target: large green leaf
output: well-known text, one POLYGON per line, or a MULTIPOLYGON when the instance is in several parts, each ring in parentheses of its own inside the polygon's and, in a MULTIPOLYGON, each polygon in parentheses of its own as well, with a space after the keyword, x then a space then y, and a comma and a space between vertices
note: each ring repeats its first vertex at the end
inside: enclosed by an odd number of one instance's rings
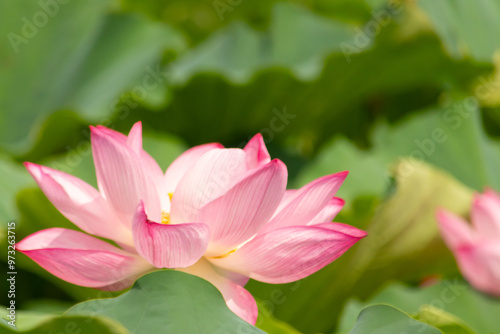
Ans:
POLYGON ((18 153, 28 149, 36 136, 48 114, 56 110, 72 108, 86 119, 95 122, 105 122, 114 110, 114 101, 125 90, 137 84, 144 90, 151 86, 145 86, 143 79, 155 70, 162 51, 168 47, 178 48, 181 40, 176 32, 162 24, 152 23, 136 15, 108 14, 111 1, 80 0, 63 3, 48 2, 51 6, 25 0, 10 2, 2 0, 2 10, 0 14, 0 31, 5 38, 0 49, 1 68, 0 85, 2 89, 0 93, 0 145, 18 153))
POLYGON ((354 301, 348 303, 344 311, 340 325, 340 329, 344 331, 352 327, 359 312, 364 306, 381 303, 388 303, 410 314, 414 314, 417 319, 426 322, 433 322, 435 326, 446 328, 446 324, 455 326, 459 325, 465 330, 471 330, 476 334, 489 333, 495 333, 500 327, 500 300, 486 296, 476 291, 461 280, 456 280, 443 281, 425 288, 412 288, 397 284, 391 285, 365 303, 354 301))
POLYGON ((248 324, 229 310, 219 291, 208 282, 198 277, 176 271, 165 270, 148 274, 139 279, 134 285, 131 290, 116 298, 95 300, 82 303, 75 306, 66 312, 67 315, 82 314, 105 315, 118 321, 133 333, 155 333, 166 332, 174 334, 191 333, 232 333, 236 332, 247 333, 263 333, 262 331, 248 324))
POLYGON ((417 282, 428 275, 439 273, 446 275, 457 274, 457 269, 450 252, 442 242, 434 216, 437 207, 442 206, 460 214, 467 214, 472 192, 448 175, 427 165, 423 164, 408 174, 403 174, 408 168, 407 162, 402 162, 394 168, 394 190, 386 200, 382 202, 366 226, 359 226, 367 230, 368 236, 332 264, 315 274, 297 283, 286 285, 272 286, 251 282, 248 287, 251 292, 262 300, 267 300, 279 291, 281 303, 274 303, 276 318, 288 322, 303 333, 330 332, 334 330, 337 318, 344 302, 353 296, 365 298, 378 289, 388 280, 398 279, 413 282, 417 282))

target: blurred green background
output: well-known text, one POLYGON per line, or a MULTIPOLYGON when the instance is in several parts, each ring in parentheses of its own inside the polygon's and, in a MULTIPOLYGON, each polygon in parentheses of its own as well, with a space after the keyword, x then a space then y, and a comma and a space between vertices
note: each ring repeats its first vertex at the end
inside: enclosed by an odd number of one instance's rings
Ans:
MULTIPOLYGON (((298 1, 230 0, 108 0, 0 0, 0 30, 0 215, 2 222, 16 220, 18 240, 34 231, 51 226, 73 226, 49 204, 21 165, 24 160, 39 163, 74 174, 96 185, 89 143, 89 124, 101 124, 126 133, 137 120, 143 121, 146 148, 164 168, 181 152, 192 145, 215 141, 240 148, 254 134, 261 131, 273 157, 283 159, 290 171, 289 188, 296 188, 317 177, 348 169, 351 173, 339 194, 348 202, 337 220, 369 230, 370 236, 329 267, 300 282, 276 287, 251 281, 247 288, 261 301, 262 313, 274 316, 305 333, 334 332, 346 301, 353 298, 367 299, 393 280, 416 286, 427 276, 455 278, 459 275, 454 260, 439 238, 433 212, 439 205, 466 216, 472 193, 488 185, 500 191, 500 0, 465 1, 445 0, 394 1, 378 0, 306 0, 298 1)), ((23 255, 18 254, 18 308, 29 310, 58 310, 100 294, 95 290, 72 286, 43 271, 23 255)), ((2 225, 2 261, 5 261, 5 225, 2 225)), ((0 304, 9 303, 4 294, 0 304)))

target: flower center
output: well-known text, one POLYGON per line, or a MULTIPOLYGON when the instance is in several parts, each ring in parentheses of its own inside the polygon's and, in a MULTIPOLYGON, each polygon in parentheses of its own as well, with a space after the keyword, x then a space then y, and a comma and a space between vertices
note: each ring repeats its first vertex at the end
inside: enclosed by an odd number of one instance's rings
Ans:
POLYGON ((168 213, 164 211, 162 211, 162 219, 161 223, 164 224, 169 224, 170 222, 170 213, 168 213))
MULTIPOLYGON (((163 211, 162 212, 162 218, 161 223, 164 224, 170 224, 170 213, 163 211)), ((168 195, 171 203, 172 200, 173 194, 173 192, 168 193, 168 195)))
POLYGON ((236 248, 232 250, 225 254, 218 256, 211 257, 215 259, 224 258, 230 255, 235 252, 238 248, 236 248))

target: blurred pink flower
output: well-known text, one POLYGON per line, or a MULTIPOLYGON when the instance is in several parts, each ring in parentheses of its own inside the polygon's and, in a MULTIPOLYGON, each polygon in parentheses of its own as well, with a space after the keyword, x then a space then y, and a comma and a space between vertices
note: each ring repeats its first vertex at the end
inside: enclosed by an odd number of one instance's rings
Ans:
POLYGON ((60 228, 51 228, 34 233, 17 244, 17 249, 28 256, 48 271, 62 279, 77 285, 108 290, 118 290, 128 287, 141 275, 157 268, 172 268, 199 276, 211 282, 220 290, 231 310, 253 325, 257 317, 257 306, 251 294, 243 288, 250 278, 269 283, 286 283, 301 279, 319 270, 339 257, 367 233, 347 225, 331 222, 344 204, 343 200, 334 196, 346 177, 346 171, 317 179, 297 190, 286 190, 288 168, 279 160, 271 160, 261 135, 254 136, 244 149, 226 149, 215 143, 193 147, 177 158, 164 173, 152 157, 142 149, 142 129, 140 121, 134 125, 128 136, 101 126, 91 127, 91 141, 99 191, 78 178, 50 168, 30 163, 25 165, 43 192, 60 212, 82 230, 90 234, 114 241, 119 247, 81 232, 60 228))
POLYGON ((491 295, 500 296, 500 195, 491 189, 487 189, 483 194, 476 194, 474 198, 471 213, 472 225, 461 218, 445 210, 438 210, 437 217, 442 235, 445 242, 454 254, 461 272, 471 285, 480 290, 491 295))

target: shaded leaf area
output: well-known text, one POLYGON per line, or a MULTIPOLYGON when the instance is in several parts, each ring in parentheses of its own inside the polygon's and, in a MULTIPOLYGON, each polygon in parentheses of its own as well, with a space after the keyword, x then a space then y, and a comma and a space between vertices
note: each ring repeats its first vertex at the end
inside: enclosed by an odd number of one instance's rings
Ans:
POLYGON ((109 318, 101 316, 57 316, 44 313, 22 312, 17 311, 17 315, 16 323, 17 329, 14 329, 5 318, 6 315, 2 314, 0 321, 0 333, 28 333, 32 334, 51 333, 88 333, 111 334, 126 334, 131 333, 119 323, 109 318))
POLYGON ((288 324, 275 318, 272 314, 274 310, 274 305, 268 301, 265 302, 257 300, 258 309, 259 311, 258 318, 255 326, 263 330, 267 333, 280 334, 301 334, 298 331, 288 324))
POLYGON ((144 107, 131 110, 131 118, 116 126, 126 129, 134 119, 140 117, 157 130, 174 133, 186 139, 190 145, 221 140, 226 144, 237 145, 256 132, 262 132, 268 142, 274 142, 306 156, 314 153, 318 146, 334 134, 342 133, 359 143, 366 145, 366 133, 372 121, 383 114, 394 120, 405 114, 434 104, 442 92, 451 89, 464 93, 469 92, 471 82, 481 74, 490 73, 494 67, 490 64, 477 63, 469 59, 454 60, 444 51, 440 40, 416 14, 414 10, 404 10, 383 26, 379 25, 380 31, 377 35, 360 34, 352 25, 317 16, 299 7, 287 3, 275 7, 269 28, 265 32, 256 31, 241 23, 233 24, 211 36, 201 44, 182 55, 170 65, 169 92, 173 97, 167 106, 159 110, 150 110, 144 107), (417 22, 413 30, 404 29, 406 20, 417 22))
POLYGON ((484 114, 485 118, 484 127, 487 133, 497 137, 500 137, 500 52, 497 52, 494 58, 495 68, 495 72, 491 75, 478 80, 476 91, 478 92, 478 96, 483 107, 484 114))
POLYGON ((409 174, 425 161, 446 170, 467 186, 480 191, 485 185, 500 190, 500 176, 498 172, 500 165, 500 142, 487 137, 482 128, 481 116, 475 99, 470 97, 462 100, 451 100, 442 106, 431 108, 420 114, 409 116, 396 124, 378 123, 370 137, 372 147, 367 150, 359 149, 351 143, 341 138, 332 139, 321 151, 316 160, 304 169, 297 179, 296 184, 301 185, 317 177, 336 171, 349 170, 351 174, 339 192, 339 196, 346 198, 348 203, 357 197, 363 195, 377 195, 383 193, 391 181, 386 171, 393 164, 402 159, 408 159, 407 170, 399 171, 404 174, 409 174))
MULTIPOLYGON (((51 112, 71 108, 87 121, 102 122, 113 112, 118 96, 148 75, 148 69, 155 69, 163 50, 182 48, 182 41, 176 32, 163 24, 153 23, 138 15, 108 14, 111 1, 72 1, 65 4, 56 4, 51 10, 54 15, 48 15, 36 1, 17 1, 3 6, 0 18, 0 30, 6 38, 0 52, 1 66, 0 84, 3 88, 0 94, 0 107, 3 112, 0 117, 0 145, 18 154, 29 150, 38 136, 41 126, 51 112)), ((65 130, 61 128, 60 133, 65 134, 65 130)))
MULTIPOLYGON (((484 105, 486 109, 491 108, 489 109, 500 108, 500 52, 497 52, 494 57, 495 71, 491 75, 484 77, 478 79, 477 87, 476 90, 478 98, 480 98, 482 105, 484 105)), ((496 129, 498 132, 498 113, 496 113, 496 122, 497 124, 496 129)))
MULTIPOLYGON (((351 249, 339 259, 319 272, 301 281, 285 285, 267 285, 252 281, 247 287, 256 297, 272 302, 275 317, 289 323, 303 333, 332 332, 336 327, 337 320, 344 303, 353 296, 365 299, 389 280, 400 280, 416 283, 426 276, 438 273, 445 276, 456 275, 457 269, 451 254, 441 240, 434 216, 437 207, 442 206, 461 215, 467 214, 472 192, 445 173, 423 163, 409 173, 402 174, 409 168, 410 161, 402 161, 392 169, 395 185, 392 193, 373 211, 373 201, 367 198, 356 205, 357 210, 364 207, 367 212, 374 212, 359 219, 361 215, 347 214, 347 223, 353 215, 357 226, 367 230, 368 236, 351 249)), ((341 216, 335 221, 343 221, 341 216)))
POLYGON ((386 303, 394 306, 412 315, 417 319, 442 329, 444 333, 495 333, 500 327, 500 300, 482 294, 475 290, 462 280, 456 278, 452 280, 441 281, 425 288, 411 288, 398 283, 390 285, 377 295, 365 302, 350 301, 343 312, 339 327, 341 332, 349 330, 353 325, 359 312, 368 305, 386 303), (459 328, 455 331, 451 331, 453 327, 459 328))
POLYGON ((250 325, 230 311, 220 293, 216 288, 206 281, 198 277, 176 271, 166 270, 148 274, 139 279, 134 285, 131 290, 114 299, 101 299, 84 302, 73 307, 64 314, 69 315, 103 315, 119 321, 132 333, 159 333, 163 332, 174 333, 232 333, 236 332, 245 333, 265 333, 250 325))

